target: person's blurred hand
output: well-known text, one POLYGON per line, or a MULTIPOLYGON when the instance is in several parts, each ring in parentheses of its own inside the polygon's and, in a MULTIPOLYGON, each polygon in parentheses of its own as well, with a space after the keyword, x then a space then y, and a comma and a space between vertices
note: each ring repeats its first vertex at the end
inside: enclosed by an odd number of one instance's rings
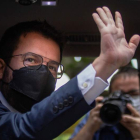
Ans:
POLYGON ((131 133, 133 137, 134 138, 138 140, 140 139, 140 113, 134 108, 133 107, 131 104, 127 104, 127 108, 130 110, 131 114, 132 115, 123 115, 122 117, 121 124, 127 128, 131 133))
POLYGON ((90 112, 90 114, 88 120, 86 124, 86 128, 87 127, 90 132, 91 130, 91 133, 95 133, 100 127, 102 123, 102 119, 101 121, 99 114, 100 116, 100 110, 103 104, 102 103, 98 103, 104 99, 102 98, 104 97, 100 96, 98 97, 97 97, 95 101, 96 101, 96 105, 95 108, 93 108, 90 112))

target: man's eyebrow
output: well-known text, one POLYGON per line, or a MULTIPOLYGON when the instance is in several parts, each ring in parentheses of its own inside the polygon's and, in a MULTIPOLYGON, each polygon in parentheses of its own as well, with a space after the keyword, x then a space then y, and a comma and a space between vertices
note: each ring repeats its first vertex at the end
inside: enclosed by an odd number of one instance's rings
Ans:
POLYGON ((126 94, 130 94, 132 92, 136 92, 140 90, 138 89, 133 89, 127 92, 123 92, 126 94))
MULTIPOLYGON (((61 63, 56 61, 56 60, 53 60, 47 57, 46 56, 40 55, 43 58, 49 59, 51 62, 54 62, 60 64, 61 63)), ((39 55, 39 54, 38 54, 39 55)))

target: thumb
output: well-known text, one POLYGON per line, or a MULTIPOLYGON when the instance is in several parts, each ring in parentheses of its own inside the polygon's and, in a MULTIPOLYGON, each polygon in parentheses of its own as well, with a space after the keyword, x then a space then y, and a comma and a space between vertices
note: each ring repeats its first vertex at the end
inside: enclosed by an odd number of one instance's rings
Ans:
POLYGON ((140 40, 140 36, 138 35, 133 35, 130 40, 129 43, 129 47, 135 50, 136 50, 136 49, 138 45, 140 40))

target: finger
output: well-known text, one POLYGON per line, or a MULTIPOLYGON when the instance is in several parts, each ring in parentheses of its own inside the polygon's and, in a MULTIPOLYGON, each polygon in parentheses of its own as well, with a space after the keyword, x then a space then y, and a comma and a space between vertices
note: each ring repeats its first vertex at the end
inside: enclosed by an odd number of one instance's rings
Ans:
POLYGON ((116 27, 119 28, 124 31, 124 28, 122 18, 120 13, 119 12, 115 12, 115 15, 116 27))
POLYGON ((103 96, 98 96, 100 97, 97 97, 95 101, 96 103, 97 104, 101 102, 104 98, 103 96))
POLYGON ((132 123, 140 123, 140 118, 133 117, 129 115, 123 115, 122 118, 122 122, 129 123, 127 122, 132 123))
POLYGON ((95 10, 99 13, 98 14, 105 25, 109 24, 110 23, 109 19, 106 14, 104 10, 102 8, 98 8, 95 10))
POLYGON ((101 125, 103 123, 101 119, 96 117, 95 119, 94 117, 94 122, 96 122, 96 125, 97 123, 101 125))
POLYGON ((138 133, 139 133, 140 127, 140 125, 136 123, 129 123, 121 122, 122 125, 126 128, 132 133, 134 132, 135 134, 135 132, 138 133), (136 132, 136 131, 137 131, 138 132, 136 132))
POLYGON ((129 46, 132 50, 133 48, 133 51, 135 51, 138 45, 140 40, 140 36, 138 35, 133 35, 130 40, 129 42, 129 46))
POLYGON ((103 105, 104 104, 98 104, 96 107, 91 110, 91 111, 95 112, 93 111, 97 111, 100 110, 103 105))
POLYGON ((100 111, 93 111, 95 112, 91 112, 91 114, 92 118, 97 117, 99 118, 100 116, 100 111))
POLYGON ((121 121, 121 124, 126 128, 129 130, 134 127, 132 126, 134 125, 126 123, 121 121))
POLYGON ((104 26, 105 28, 105 25, 101 19, 100 18, 98 14, 97 13, 93 13, 92 15, 95 22, 99 30, 100 31, 104 26))
POLYGON ((96 119, 100 119, 100 111, 96 111, 92 112, 91 110, 89 119, 93 121, 93 119, 98 118, 96 119))
POLYGON ((108 7, 103 7, 104 10, 106 14, 110 21, 110 23, 115 25, 115 23, 112 15, 111 12, 108 7))
POLYGON ((140 117, 140 115, 138 111, 130 104, 127 104, 127 107, 134 116, 139 117, 140 117))

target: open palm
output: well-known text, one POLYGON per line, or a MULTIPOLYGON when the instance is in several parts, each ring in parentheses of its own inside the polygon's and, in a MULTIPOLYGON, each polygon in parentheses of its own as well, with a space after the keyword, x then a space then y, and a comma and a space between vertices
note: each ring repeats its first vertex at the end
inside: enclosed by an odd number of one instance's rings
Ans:
POLYGON ((129 62, 133 56, 138 45, 140 39, 138 35, 134 35, 130 40, 128 44, 125 38, 124 29, 122 19, 120 13, 118 12, 115 13, 115 22, 110 11, 107 7, 102 7, 104 8, 97 8, 98 15, 97 13, 93 13, 93 17, 96 23, 101 34, 101 48, 100 59, 106 63, 113 65, 115 65, 118 69, 118 67, 123 66, 129 63, 129 62))

